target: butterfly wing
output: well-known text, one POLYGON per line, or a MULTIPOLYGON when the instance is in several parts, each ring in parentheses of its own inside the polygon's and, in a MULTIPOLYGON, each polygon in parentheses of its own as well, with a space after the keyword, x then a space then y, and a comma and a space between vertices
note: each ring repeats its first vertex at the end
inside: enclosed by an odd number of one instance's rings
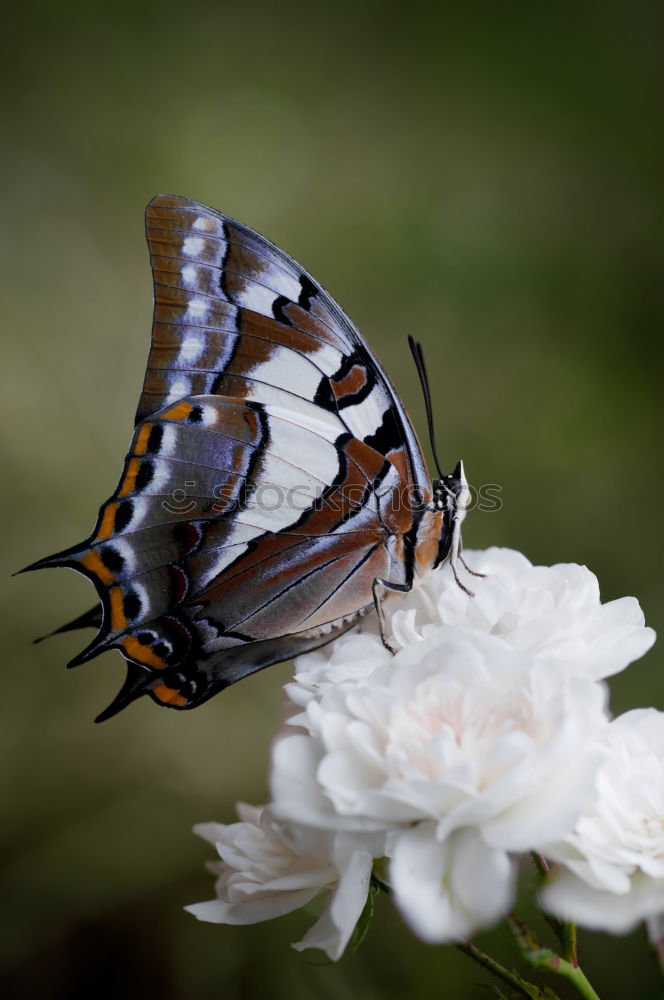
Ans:
POLYGON ((372 580, 389 575, 409 580, 405 541, 414 524, 413 501, 428 502, 431 487, 416 436, 389 380, 350 321, 326 292, 294 261, 262 237, 233 220, 185 199, 161 195, 148 205, 146 224, 155 288, 152 344, 132 444, 117 491, 101 509, 94 533, 85 543, 33 566, 70 565, 95 583, 104 613, 98 636, 73 663, 82 662, 109 648, 119 648, 130 664, 126 683, 104 719, 144 692, 169 707, 192 707, 247 673, 330 640, 372 607, 372 580))
POLYGON ((136 417, 137 422, 166 403, 187 395, 210 393, 285 405, 297 410, 299 397, 314 402, 321 411, 336 413, 353 436, 376 447, 399 467, 402 480, 428 495, 431 483, 415 432, 389 378, 354 325, 329 294, 298 263, 266 239, 240 223, 193 201, 173 196, 157 196, 146 210, 146 229, 154 280, 155 301, 151 352, 136 417))

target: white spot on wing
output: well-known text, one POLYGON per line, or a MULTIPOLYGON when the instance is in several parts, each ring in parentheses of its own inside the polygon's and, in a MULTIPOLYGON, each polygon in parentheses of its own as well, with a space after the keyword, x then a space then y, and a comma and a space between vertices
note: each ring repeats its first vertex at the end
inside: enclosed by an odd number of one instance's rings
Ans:
POLYGON ((300 424, 316 435, 323 438, 327 441, 334 442, 347 430, 336 415, 304 400, 292 396, 293 402, 286 411, 281 406, 271 407, 271 411, 275 413, 300 424))
POLYGON ((315 434, 307 427, 297 423, 296 418, 290 419, 271 415, 269 422, 270 440, 267 454, 273 455, 299 467, 319 481, 328 485, 332 483, 338 472, 338 453, 335 444, 315 434))
POLYGON ((177 436, 176 425, 169 422, 166 422, 161 425, 163 431, 159 450, 159 454, 165 456, 170 456, 176 448, 177 442, 177 436))
POLYGON ((187 237, 183 240, 182 247, 182 254, 185 256, 198 257, 203 251, 205 244, 205 240, 200 237, 187 237))
POLYGON ((184 363, 191 363, 197 361, 204 352, 206 345, 205 337, 200 332, 188 331, 184 337, 179 354, 178 361, 184 363))
POLYGON ((124 576, 132 574, 135 569, 136 563, 136 558, 134 550, 131 545, 124 541, 119 537, 114 537, 111 541, 113 549, 117 551, 124 561, 124 565, 122 571, 119 575, 124 576))
POLYGON ((273 454, 268 447, 267 452, 263 455, 260 468, 256 475, 261 484, 274 484, 287 494, 284 501, 301 510, 309 506, 311 501, 322 493, 326 484, 317 479, 298 463, 298 456, 292 456, 290 464, 273 454))
POLYGON ((153 475, 143 494, 144 495, 159 495, 168 483, 171 475, 171 470, 167 462, 161 462, 157 460, 153 465, 153 475))
POLYGON ((223 547, 201 557, 207 563, 207 567, 201 568, 202 560, 197 560, 198 575, 196 588, 198 592, 203 589, 220 573, 246 550, 250 541, 262 533, 264 529, 236 521, 223 547))
POLYGON ((275 491, 273 495, 268 495, 267 491, 262 491, 260 504, 254 500, 254 504, 238 514, 238 522, 255 526, 261 533, 265 531, 277 532, 295 523, 301 517, 301 511, 295 509, 291 506, 280 502, 280 498, 275 491))
POLYGON ((261 266, 256 275, 256 279, 266 285, 275 290, 280 296, 284 296, 294 302, 298 301, 301 290, 300 282, 288 273, 266 261, 261 261, 261 266))
POLYGON ((309 400, 313 400, 322 376, 314 364, 302 355, 288 349, 280 347, 274 350, 268 360, 259 364, 250 371, 250 376, 256 379, 292 392, 309 400))
POLYGON ((345 432, 346 428, 336 414, 321 408, 311 402, 277 387, 258 382, 247 383, 249 387, 247 399, 263 403, 268 408, 268 412, 283 416, 311 429, 315 433, 329 441, 335 441, 339 435, 345 432))
POLYGON ((190 264, 184 265, 181 270, 181 277, 184 284, 188 287, 196 286, 197 280, 197 270, 195 266, 190 264))
MULTIPOLYGON (((126 527, 123 529, 122 534, 132 531, 139 527, 141 523, 145 518, 147 511, 147 505, 145 499, 138 497, 132 497, 131 501, 132 505, 132 513, 131 518, 126 527)), ((113 539, 113 544, 116 544, 115 535, 113 539)))
POLYGON ((340 411, 342 418, 355 436, 362 439, 374 433, 380 427, 385 412, 389 405, 385 392, 380 385, 376 385, 368 396, 361 402, 344 408, 340 411))
POLYGON ((150 610, 150 600, 147 592, 145 588, 133 580, 131 584, 131 589, 137 596, 140 602, 140 610, 137 616, 138 620, 143 619, 150 610))
POLYGON ((261 285, 250 283, 248 287, 236 293, 234 297, 236 303, 250 310, 258 313, 262 315, 272 317, 273 313, 272 307, 275 300, 278 297, 275 292, 261 285))
POLYGON ((182 378, 178 378, 172 383, 166 403, 170 403, 178 400, 188 395, 190 387, 189 381, 182 378))
POLYGON ((206 317, 211 307, 211 303, 204 299, 194 298, 189 301, 185 315, 189 318, 198 319, 206 317))
POLYGON ((192 224, 191 228, 195 230, 202 231, 208 231, 212 226, 212 221, 203 216, 198 216, 192 224))
POLYGON ((337 349, 327 344, 321 342, 316 352, 312 356, 317 366, 328 376, 334 375, 340 368, 342 360, 342 353, 337 349))
POLYGON ((202 421, 205 426, 214 426, 219 419, 220 414, 219 413, 218 407, 211 405, 207 405, 202 407, 202 421))

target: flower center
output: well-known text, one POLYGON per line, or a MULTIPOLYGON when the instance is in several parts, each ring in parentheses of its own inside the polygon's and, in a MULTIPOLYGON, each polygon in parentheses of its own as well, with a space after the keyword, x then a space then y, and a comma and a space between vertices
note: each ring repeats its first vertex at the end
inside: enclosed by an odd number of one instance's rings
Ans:
POLYGON ((495 777, 494 759, 499 748, 516 733, 522 733, 532 740, 533 721, 529 703, 522 695, 503 697, 494 690, 464 690, 457 684, 443 684, 438 678, 420 684, 407 702, 395 705, 391 714, 386 750, 394 773, 403 778, 412 777, 414 772, 428 780, 441 780, 466 763, 471 761, 480 785, 488 773, 495 777))

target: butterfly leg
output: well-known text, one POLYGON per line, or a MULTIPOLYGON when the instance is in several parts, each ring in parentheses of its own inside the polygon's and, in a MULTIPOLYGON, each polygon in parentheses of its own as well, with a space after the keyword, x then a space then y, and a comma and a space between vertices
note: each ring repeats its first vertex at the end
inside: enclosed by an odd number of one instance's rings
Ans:
POLYGON ((468 569, 468 568, 461 554, 462 550, 461 533, 461 522, 465 513, 464 511, 462 516, 455 515, 453 522, 453 530, 448 559, 455 581, 461 590, 470 597, 474 597, 474 592, 469 589, 460 579, 456 567, 458 561, 468 569))
POLYGON ((390 593, 408 593, 412 588, 408 585, 396 584, 386 580, 375 578, 372 586, 374 601, 378 615, 382 642, 388 651, 395 655, 398 649, 393 645, 385 617, 383 603, 386 596, 390 593))
POLYGON ((475 571, 469 566, 465 560, 462 555, 463 549, 463 544, 460 538, 458 552, 458 558, 460 562, 468 573, 478 578, 486 578, 486 574, 475 571))

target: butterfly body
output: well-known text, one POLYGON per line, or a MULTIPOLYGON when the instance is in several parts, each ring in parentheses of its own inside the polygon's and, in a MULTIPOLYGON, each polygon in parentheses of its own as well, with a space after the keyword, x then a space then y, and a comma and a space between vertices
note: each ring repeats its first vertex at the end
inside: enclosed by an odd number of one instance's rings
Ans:
MULTIPOLYGON (((190 708, 247 674, 330 641, 380 604, 377 590, 407 590, 455 548, 467 490, 461 464, 452 476, 431 482, 415 433, 392 384, 350 320, 312 277, 282 251, 246 227, 199 204, 171 196, 157 196, 147 208, 146 224, 155 288, 152 344, 132 442, 116 492, 102 507, 93 533, 84 543, 28 567, 71 566, 93 581, 102 606, 98 636, 71 664, 83 662, 108 649, 118 648, 128 660, 128 678, 115 701, 99 718, 107 718, 143 692, 167 707, 190 708)), ((99 614, 91 612, 71 625, 99 624, 99 614)))

